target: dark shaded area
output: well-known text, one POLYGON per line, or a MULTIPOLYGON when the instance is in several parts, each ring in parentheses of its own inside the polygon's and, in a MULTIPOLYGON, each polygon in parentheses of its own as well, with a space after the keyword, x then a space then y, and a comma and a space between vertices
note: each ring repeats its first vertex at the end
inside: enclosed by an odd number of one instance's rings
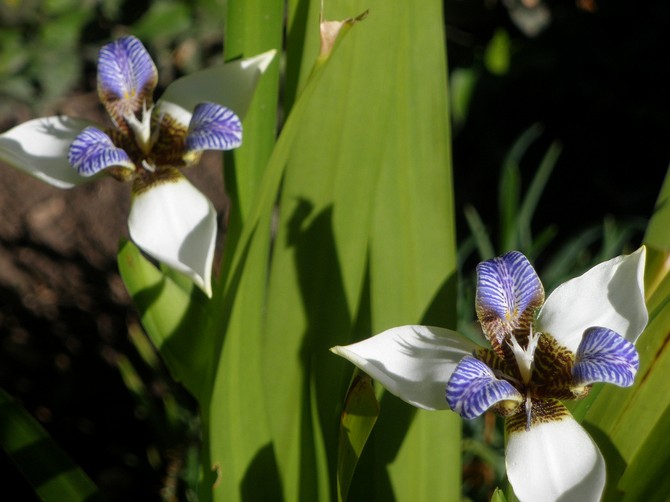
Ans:
MULTIPOLYGON (((541 156, 552 141, 560 139, 564 148, 534 219, 536 229, 557 223, 560 240, 590 224, 599 224, 606 213, 619 218, 634 216, 649 218, 670 160, 670 103, 667 49, 670 44, 670 35, 664 27, 670 22, 670 4, 657 1, 634 6, 624 1, 594 2, 594 12, 579 7, 580 2, 550 2, 552 23, 535 38, 526 37, 511 22, 507 10, 497 3, 495 8, 485 9, 486 1, 466 12, 463 3, 447 1, 446 13, 451 69, 473 65, 481 69, 465 125, 454 133, 454 165, 457 204, 459 208, 468 203, 475 205, 495 232, 498 177, 503 158, 516 138, 533 123, 544 125, 545 132, 522 166, 522 176, 527 187, 541 156), (495 29, 501 27, 507 29, 511 39, 511 61, 507 73, 496 76, 483 68, 482 54, 495 29), (458 18, 450 21, 451 7, 458 18)), ((460 224, 461 238, 468 228, 460 224)))
POLYGON ((268 493, 281 494, 282 490, 280 479, 276 464, 272 445, 268 444, 257 453, 246 472, 241 484, 241 499, 246 502, 253 502, 266 499, 268 493))
MULTIPOLYGON (((173 383, 164 367, 152 368, 129 337, 129 327, 139 322, 117 270, 116 255, 119 237, 127 237, 126 219, 128 214, 130 187, 108 178, 69 190, 58 190, 2 164, 1 168, 0 203, 3 214, 0 226, 0 386, 22 403, 101 489, 103 500, 170 500, 172 491, 183 494, 182 472, 188 449, 196 446, 198 430, 194 428, 195 405, 178 384, 173 383), (122 365, 130 366, 141 382, 140 394, 133 392, 123 378, 122 365), (183 413, 183 422, 174 423, 167 417, 166 398, 175 399, 183 413)), ((220 214, 225 213, 219 155, 205 157, 203 165, 188 173, 196 185, 212 199, 220 214)), ((71 97, 61 110, 70 116, 84 116, 102 123, 94 93, 71 97)), ((18 476, 7 476, 6 492, 30 495, 27 484, 18 476)), ((13 470, 4 454, 0 459, 0 468, 13 470)))

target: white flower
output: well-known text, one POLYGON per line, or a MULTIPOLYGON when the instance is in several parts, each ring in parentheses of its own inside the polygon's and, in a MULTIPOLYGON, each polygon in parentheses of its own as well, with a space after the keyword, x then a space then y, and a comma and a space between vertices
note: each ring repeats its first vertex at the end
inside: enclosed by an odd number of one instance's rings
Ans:
POLYGON ((583 398, 594 382, 606 382, 621 386, 631 386, 640 362, 634 344, 646 325, 648 318, 644 297, 643 277, 646 251, 643 247, 631 255, 618 257, 596 266, 581 276, 562 284, 544 302, 544 289, 533 268, 523 254, 515 251, 478 265, 476 310, 482 328, 492 348, 480 347, 456 332, 423 326, 404 326, 390 329, 369 339, 347 346, 334 347, 332 351, 350 361, 379 381, 391 392, 413 405, 432 410, 451 408, 465 418, 475 418, 490 408, 504 416, 507 434, 506 463, 508 479, 520 501, 598 501, 605 488, 605 462, 596 444, 563 406, 560 400, 583 398))
POLYGON ((60 116, 45 117, 23 123, 0 135, 0 158, 29 174, 60 188, 69 188, 82 183, 103 172, 119 180, 132 182, 133 197, 129 218, 129 232, 132 239, 149 255, 190 277, 207 295, 211 297, 211 271, 217 228, 215 211, 210 201, 186 180, 179 169, 196 164, 204 150, 228 150, 240 146, 242 139, 242 125, 238 115, 246 111, 258 79, 274 57, 274 50, 253 58, 215 67, 178 79, 167 88, 161 100, 153 104, 153 94, 157 81, 157 70, 151 58, 138 38, 127 36, 105 45, 100 51, 98 62, 98 94, 113 123, 112 127, 102 128, 83 120, 60 116))

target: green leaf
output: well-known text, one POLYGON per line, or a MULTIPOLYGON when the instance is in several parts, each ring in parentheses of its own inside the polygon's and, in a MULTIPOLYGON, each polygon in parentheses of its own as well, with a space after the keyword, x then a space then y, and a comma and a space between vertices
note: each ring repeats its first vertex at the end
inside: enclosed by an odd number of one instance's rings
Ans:
POLYGON ((338 500, 343 501, 347 499, 351 479, 366 442, 376 422, 380 409, 374 390, 372 379, 367 375, 357 371, 349 388, 342 411, 340 426, 337 475, 338 473, 338 500))
POLYGON ((624 501, 633 501, 660 502, 665 501, 670 491, 670 479, 667 475, 667 469, 670 464, 670 419, 670 407, 668 407, 653 428, 646 437, 638 452, 631 460, 618 486, 625 494, 624 501))
POLYGON ((503 252, 519 248, 519 215, 521 180, 520 169, 520 162, 532 143, 542 134, 542 128, 539 124, 534 124, 523 132, 513 145, 504 160, 500 177, 498 196, 498 201, 500 217, 500 251, 503 252))
POLYGON ((191 24, 192 14, 188 6, 185 2, 168 1, 151 3, 150 7, 134 25, 132 30, 133 34, 139 38, 147 40, 154 40, 160 38, 166 38, 174 37, 180 33, 188 29, 191 24))
POLYGON ((519 239, 520 246, 524 249, 532 249, 533 245, 533 241, 531 233, 531 222, 540 199, 555 165, 562 150, 562 146, 558 142, 554 142, 550 146, 542 159, 526 193, 519 211, 517 225, 518 225, 519 239))
POLYGON ((507 502, 507 498, 505 496, 504 492, 500 488, 496 488, 490 500, 492 502, 507 502))
POLYGON ((511 55, 511 44, 509 35, 506 30, 500 28, 495 31, 494 35, 487 45, 484 55, 484 63, 487 70, 495 75, 504 75, 509 70, 511 55))
POLYGON ((0 441, 4 449, 33 487, 40 498, 44 500, 61 500, 82 501, 94 496, 98 491, 96 486, 34 418, 8 394, 0 388, 0 441))
MULTIPOLYGON (((243 145, 239 148, 226 154, 224 174, 227 191, 231 201, 230 218, 226 243, 226 259, 232 258, 242 226, 251 211, 251 205, 261 184, 261 180, 275 144, 279 87, 279 56, 265 70, 243 122, 244 130, 243 145)), ((280 50, 282 43, 284 1, 252 0, 230 0, 227 5, 225 49, 227 61, 242 57, 265 52, 273 49, 280 50)))
MULTIPOLYGON (((446 73, 440 1, 425 2, 419 9, 405 3, 376 0, 364 4, 352 0, 328 7, 327 18, 347 18, 369 7, 371 15, 353 29, 330 60, 306 111, 287 166, 279 208, 279 226, 271 264, 266 325, 263 346, 267 405, 286 500, 327 500, 336 498, 336 487, 327 476, 338 468, 339 441, 333 425, 339 421, 338 405, 344 396, 352 367, 328 352, 329 348, 395 325, 424 321, 444 326, 455 325, 455 252, 450 163, 446 73), (357 331, 359 313, 367 309, 371 315, 368 329, 357 331)), ((460 422, 455 416, 417 412, 403 402, 398 415, 407 418, 391 425, 388 436, 374 431, 381 461, 362 467, 382 473, 373 487, 392 486, 400 500, 412 492, 412 500, 432 499, 459 492, 460 422)), ((307 25, 308 40, 303 53, 318 54, 318 34, 311 23, 307 25)), ((352 499, 362 498, 356 479, 371 480, 357 475, 352 482, 352 499)), ((318 14, 315 1, 305 18, 314 21, 318 14)), ((386 412, 383 401, 380 426, 386 412)), ((367 463, 365 451, 359 462, 367 463)), ((375 496, 384 498, 382 489, 375 496)))
POLYGON ((164 360, 174 378, 179 381, 205 406, 208 400, 213 359, 211 335, 207 334, 203 328, 205 320, 204 311, 205 298, 197 288, 191 288, 190 293, 147 260, 133 243, 127 241, 121 244, 118 256, 118 265, 121 276, 127 289, 140 313, 142 325, 164 360))
MULTIPOLYGON (((270 413, 260 380, 265 369, 259 356, 262 344, 261 331, 266 298, 267 272, 273 210, 289 153, 314 89, 319 80, 324 66, 313 73, 287 121, 257 187, 254 178, 260 172, 257 165, 251 166, 250 162, 259 163, 263 161, 262 155, 238 156, 235 161, 242 161, 254 172, 249 175, 249 194, 254 197, 240 226, 239 237, 233 232, 234 247, 228 247, 223 269, 222 288, 217 288, 211 304, 220 306, 214 313, 213 327, 225 333, 211 404, 211 422, 223 425, 212 429, 210 463, 216 466, 219 475, 213 495, 218 500, 234 500, 240 498, 264 499, 275 497, 281 490, 278 468, 274 462, 273 447, 265 421, 270 413), (264 483, 254 483, 253 478, 264 478, 264 483)), ((264 121, 269 120, 259 112, 256 117, 264 121)), ((265 141, 258 134, 255 141, 265 141)), ((262 10, 261 3, 256 6, 262 10)))
POLYGON ((480 261, 489 260, 495 256, 495 252, 491 241, 485 226, 477 210, 472 205, 466 205, 463 210, 470 232, 475 241, 480 261))
POLYGON ((650 247, 665 251, 670 251, 670 232, 667 231, 670 224, 670 169, 669 169, 662 187, 647 229, 644 240, 650 247))

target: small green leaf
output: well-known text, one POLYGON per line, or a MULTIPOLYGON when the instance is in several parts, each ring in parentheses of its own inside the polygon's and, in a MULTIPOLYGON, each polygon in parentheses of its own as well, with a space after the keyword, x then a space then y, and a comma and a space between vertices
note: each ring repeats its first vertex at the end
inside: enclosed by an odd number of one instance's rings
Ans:
POLYGON ((507 502, 507 498, 505 496, 504 492, 500 488, 496 488, 490 500, 492 502, 507 502))
POLYGON ((376 397, 372 380, 368 375, 357 371, 349 388, 342 413, 340 427, 338 462, 338 499, 342 501, 346 500, 352 476, 365 444, 376 422, 380 408, 376 397))
POLYGON ((495 253, 493 246, 485 226, 479 214, 474 206, 466 205, 463 210, 469 229, 477 248, 480 261, 488 260, 494 257, 495 253))
POLYGON ((495 31, 494 35, 487 46, 484 55, 484 63, 487 69, 492 73, 496 75, 504 75, 509 70, 511 55, 511 44, 509 35, 506 30, 500 28, 495 31))
POLYGON ((517 224, 518 226, 519 244, 522 249, 531 249, 533 244, 531 232, 531 222, 546 185, 561 152, 562 147, 558 142, 554 142, 550 146, 543 157, 531 182, 527 190, 519 211, 517 224))

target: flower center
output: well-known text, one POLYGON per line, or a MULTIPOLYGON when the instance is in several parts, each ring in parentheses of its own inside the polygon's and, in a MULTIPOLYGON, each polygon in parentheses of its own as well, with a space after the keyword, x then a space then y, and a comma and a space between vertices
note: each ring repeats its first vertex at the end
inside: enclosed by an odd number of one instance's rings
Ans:
POLYGON ((541 334, 540 332, 534 333, 531 325, 526 348, 521 347, 513 333, 510 338, 511 343, 507 342, 511 348, 524 384, 528 385, 531 381, 534 365, 534 356, 541 334))
POLYGON ((187 127, 178 122, 172 115, 163 111, 159 113, 153 113, 154 107, 147 108, 146 101, 138 118, 135 114, 123 115, 128 127, 126 132, 118 128, 114 128, 107 131, 114 145, 124 150, 135 166, 135 170, 131 171, 127 169, 110 169, 109 174, 121 181, 128 181, 141 177, 145 179, 144 183, 150 184, 152 178, 158 171, 169 168, 182 168, 196 163, 199 159, 199 155, 185 158, 186 151, 185 138, 187 134, 187 127))
POLYGON ((516 388, 523 397, 523 402, 502 402, 495 408, 502 416, 519 415, 523 418, 524 428, 529 429, 542 409, 542 403, 547 400, 558 399, 580 399, 588 393, 588 388, 581 389, 582 393, 573 391, 572 370, 574 363, 574 355, 567 349, 558 344, 552 336, 546 333, 535 332, 530 328, 525 348, 513 334, 506 341, 505 358, 491 349, 481 349, 474 355, 492 369, 497 378, 506 380, 516 388))
POLYGON ((151 122, 153 106, 147 108, 145 100, 142 105, 142 109, 140 113, 140 119, 137 118, 133 112, 128 113, 123 116, 128 126, 132 131, 136 142, 141 151, 146 155, 150 152, 157 135, 157 129, 152 136, 151 129, 151 122))

